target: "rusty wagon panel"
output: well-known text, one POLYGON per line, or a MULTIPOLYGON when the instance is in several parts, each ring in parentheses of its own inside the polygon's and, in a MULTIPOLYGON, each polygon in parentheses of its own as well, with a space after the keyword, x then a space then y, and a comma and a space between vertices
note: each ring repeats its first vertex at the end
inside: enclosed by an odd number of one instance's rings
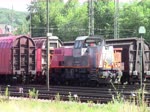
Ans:
POLYGON ((25 74, 29 75, 30 74, 34 74, 35 76, 36 72, 35 66, 36 64, 35 57, 36 53, 35 55, 35 48, 36 50, 34 42, 32 39, 25 36, 22 36, 18 37, 14 40, 12 48, 12 62, 13 68, 12 66, 13 74, 25 74))
POLYGON ((122 50, 122 54, 121 52, 122 58, 122 62, 124 62, 124 72, 125 74, 129 74, 130 76, 133 75, 139 75, 141 72, 141 63, 143 66, 142 65, 143 69, 142 67, 142 73, 146 75, 150 75, 149 73, 150 69, 150 49, 149 44, 143 39, 142 41, 140 38, 136 38, 136 37, 134 38, 126 38, 114 39, 110 39, 106 40, 106 43, 109 45, 113 45, 114 48, 121 48, 122 50), (144 57, 141 57, 141 53, 142 51, 142 56, 144 57), (141 47, 141 42, 142 44, 143 47, 141 47), (142 64, 141 62, 142 59, 142 64))
POLYGON ((11 75, 15 76, 22 75, 31 75, 29 74, 35 75, 35 45, 32 39, 25 36, 8 36, 6 37, 1 37, 0 40, 0 73, 1 77, 3 75, 7 75, 11 76, 11 75))

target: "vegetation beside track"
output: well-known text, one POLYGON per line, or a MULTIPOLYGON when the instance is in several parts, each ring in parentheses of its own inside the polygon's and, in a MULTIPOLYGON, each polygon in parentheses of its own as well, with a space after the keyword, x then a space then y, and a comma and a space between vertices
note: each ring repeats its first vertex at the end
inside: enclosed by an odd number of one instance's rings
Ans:
POLYGON ((59 93, 56 94, 54 100, 42 100, 38 99, 38 91, 35 89, 29 89, 29 94, 28 98, 20 97, 21 98, 15 97, 10 97, 10 92, 12 91, 9 91, 8 86, 5 90, 4 94, 1 94, 4 92, 1 92, 0 99, 0 112, 149 112, 148 107, 148 106, 145 102, 144 98, 145 96, 141 90, 140 89, 136 97, 135 96, 130 98, 131 99, 126 100, 119 94, 121 93, 117 93, 117 96, 112 96, 112 101, 106 104, 94 103, 92 102, 94 101, 87 101, 87 103, 81 103, 81 99, 80 98, 79 99, 77 94, 73 96, 70 91, 68 97, 68 101, 64 101, 59 93))
POLYGON ((82 103, 74 101, 71 101, 65 102, 57 100, 51 101, 44 100, 44 101, 33 99, 27 99, 21 98, 21 100, 8 100, 1 99, 0 102, 0 106, 1 112, 148 112, 148 110, 146 106, 146 104, 140 105, 136 105, 133 101, 133 103, 125 101, 126 102, 120 101, 114 100, 114 101, 107 104, 95 104, 91 101, 90 101, 87 103, 82 103))

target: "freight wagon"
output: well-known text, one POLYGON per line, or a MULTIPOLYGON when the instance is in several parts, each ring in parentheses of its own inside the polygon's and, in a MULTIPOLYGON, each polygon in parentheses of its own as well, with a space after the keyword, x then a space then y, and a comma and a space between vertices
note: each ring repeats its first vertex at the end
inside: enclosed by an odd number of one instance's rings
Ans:
POLYGON ((109 45, 113 46, 115 48, 119 48, 123 50, 119 51, 118 50, 118 54, 120 54, 122 62, 124 62, 124 66, 123 75, 121 79, 121 82, 122 84, 126 82, 130 83, 134 83, 136 82, 140 83, 141 77, 141 75, 144 82, 144 79, 148 79, 150 76, 150 47, 148 43, 143 39, 138 38, 134 37, 136 38, 128 38, 110 39, 106 40, 106 44, 109 45))
POLYGON ((8 36, 6 37, 0 37, 0 82, 9 82, 16 81, 22 83, 22 82, 31 81, 34 77, 36 73, 35 62, 35 45, 32 39, 27 37, 28 36, 8 36))

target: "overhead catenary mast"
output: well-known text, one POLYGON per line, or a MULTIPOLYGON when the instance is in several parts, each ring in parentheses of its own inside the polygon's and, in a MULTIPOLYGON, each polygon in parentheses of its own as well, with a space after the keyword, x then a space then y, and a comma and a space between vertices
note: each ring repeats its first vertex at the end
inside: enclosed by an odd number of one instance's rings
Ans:
POLYGON ((88 0, 89 10, 89 35, 94 35, 94 7, 93 4, 94 6, 93 0, 88 0))
POLYGON ((119 24, 118 20, 119 16, 119 0, 114 0, 115 9, 114 20, 114 38, 117 39, 119 38, 119 24))
POLYGON ((12 33, 13 29, 13 23, 14 19, 13 15, 14 11, 13 7, 13 3, 12 4, 11 16, 11 26, 10 33, 12 33))
POLYGON ((50 62, 49 53, 49 45, 50 47, 49 42, 49 0, 47 0, 46 3, 47 13, 46 14, 47 18, 46 16, 47 20, 47 57, 46 55, 47 59, 46 71, 47 73, 46 72, 47 76, 46 74, 47 77, 47 87, 49 92, 49 60, 50 62))

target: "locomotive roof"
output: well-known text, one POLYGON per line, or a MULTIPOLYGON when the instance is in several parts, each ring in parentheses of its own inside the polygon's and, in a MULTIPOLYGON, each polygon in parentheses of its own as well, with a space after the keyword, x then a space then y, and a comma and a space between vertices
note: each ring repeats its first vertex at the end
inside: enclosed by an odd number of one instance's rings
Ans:
POLYGON ((103 40, 103 38, 102 37, 98 35, 93 35, 95 36, 80 36, 75 39, 78 40, 86 40, 87 38, 92 39, 99 39, 103 40))
POLYGON ((89 37, 87 36, 79 36, 81 37, 77 37, 76 40, 84 40, 89 37))

